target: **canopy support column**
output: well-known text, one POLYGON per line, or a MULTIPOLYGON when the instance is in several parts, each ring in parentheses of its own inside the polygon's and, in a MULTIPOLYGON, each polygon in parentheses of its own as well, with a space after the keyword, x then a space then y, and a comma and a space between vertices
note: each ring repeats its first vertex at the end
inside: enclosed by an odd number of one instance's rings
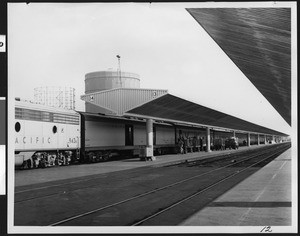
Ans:
POLYGON ((147 119, 146 122, 146 154, 146 159, 156 160, 156 159, 153 154, 153 120, 151 119, 147 119))
POLYGON ((250 146, 251 145, 250 140, 251 142, 250 133, 248 133, 247 136, 247 145, 250 146))
POLYGON ((266 146, 267 142, 267 137, 268 136, 264 135, 264 143, 266 146))
POLYGON ((210 129, 208 126, 206 129, 206 152, 211 152, 210 145, 211 145, 210 142, 210 129))

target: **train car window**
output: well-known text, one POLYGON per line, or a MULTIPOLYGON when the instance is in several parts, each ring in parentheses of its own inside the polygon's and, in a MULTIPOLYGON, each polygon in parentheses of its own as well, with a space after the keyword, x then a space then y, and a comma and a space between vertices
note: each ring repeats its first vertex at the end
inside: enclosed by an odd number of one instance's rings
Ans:
POLYGON ((54 113, 50 112, 40 111, 28 109, 15 108, 15 118, 18 119, 32 120, 41 121, 52 122, 70 124, 79 125, 79 115, 73 114, 54 113))
POLYGON ((36 120, 42 120, 42 112, 40 111, 35 111, 34 110, 33 115, 36 120))
POLYGON ((16 122, 15 127, 16 132, 19 132, 21 128, 21 124, 18 122, 16 122))
POLYGON ((125 145, 128 146, 133 146, 133 125, 125 125, 125 145))
POLYGON ((18 119, 22 119, 23 109, 19 108, 15 108, 15 118, 18 119))
POLYGON ((42 112, 42 121, 46 121, 49 122, 50 120, 50 113, 48 112, 42 112))
POLYGON ((57 131, 57 127, 55 126, 53 126, 53 133, 55 134, 57 131))

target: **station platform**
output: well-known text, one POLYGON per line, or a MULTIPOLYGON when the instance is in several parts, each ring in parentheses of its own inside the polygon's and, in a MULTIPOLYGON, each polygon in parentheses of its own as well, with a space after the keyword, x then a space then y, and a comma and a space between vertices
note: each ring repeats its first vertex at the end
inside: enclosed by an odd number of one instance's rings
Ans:
POLYGON ((172 164, 179 163, 183 161, 189 161, 203 159, 225 154, 264 147, 266 145, 254 145, 249 147, 247 146, 240 147, 238 150, 227 150, 207 152, 203 151, 184 154, 177 154, 156 156, 156 161, 142 161, 138 158, 135 158, 122 160, 106 162, 65 166, 58 166, 41 169, 15 170, 15 187, 48 182, 59 180, 69 179, 93 175, 125 170, 142 167, 149 166, 162 166, 172 164))
POLYGON ((180 224, 183 226, 275 226, 288 226, 292 225, 292 219, 291 166, 291 149, 289 149, 268 164, 209 204, 203 209, 180 224))

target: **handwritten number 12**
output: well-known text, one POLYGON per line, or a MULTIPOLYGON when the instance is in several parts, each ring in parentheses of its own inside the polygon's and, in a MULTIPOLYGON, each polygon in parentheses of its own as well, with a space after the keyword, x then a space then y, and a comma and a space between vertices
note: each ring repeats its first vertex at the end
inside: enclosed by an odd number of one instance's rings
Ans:
POLYGON ((263 227, 263 229, 259 232, 272 232, 271 227, 272 226, 267 226, 263 227))

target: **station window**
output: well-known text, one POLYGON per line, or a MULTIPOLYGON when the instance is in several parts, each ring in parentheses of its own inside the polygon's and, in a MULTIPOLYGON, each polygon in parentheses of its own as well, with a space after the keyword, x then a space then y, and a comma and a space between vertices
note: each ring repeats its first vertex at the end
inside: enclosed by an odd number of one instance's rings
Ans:
POLYGON ((19 132, 21 128, 21 126, 19 122, 16 122, 15 127, 16 132, 19 132))

